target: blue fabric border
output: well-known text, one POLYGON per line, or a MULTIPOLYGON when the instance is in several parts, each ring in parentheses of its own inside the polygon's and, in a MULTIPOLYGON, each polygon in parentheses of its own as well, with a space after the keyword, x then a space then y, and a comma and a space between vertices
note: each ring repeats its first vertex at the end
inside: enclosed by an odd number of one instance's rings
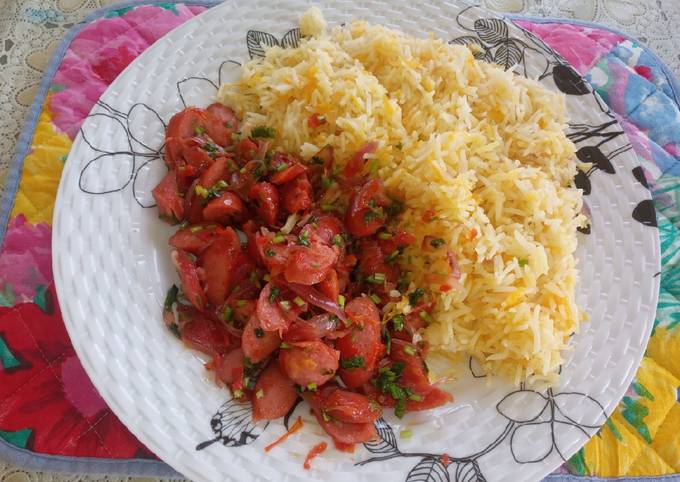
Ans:
MULTIPOLYGON (((168 1, 154 0, 129 0, 95 11, 70 30, 57 48, 49 62, 35 98, 28 112, 9 171, 4 195, 0 204, 0 247, 4 239, 9 217, 17 191, 25 157, 28 153, 42 107, 55 74, 68 47, 77 34, 90 23, 116 10, 141 5, 157 5, 168 1)), ((114 459, 71 457, 37 454, 28 450, 16 447, 0 439, 0 457, 13 464, 27 469, 67 473, 182 478, 180 474, 163 462, 140 459, 114 459)), ((607 30, 639 44, 658 64, 668 79, 677 104, 680 90, 680 83, 664 62, 651 50, 635 38, 615 29, 591 22, 545 17, 506 15, 509 20, 523 20, 538 23, 557 23, 578 25, 607 30)), ((680 482, 680 474, 656 477, 612 478, 591 477, 558 474, 548 476, 543 480, 552 482, 680 482)), ((180 0, 173 3, 210 7, 222 2, 217 0, 180 0)))

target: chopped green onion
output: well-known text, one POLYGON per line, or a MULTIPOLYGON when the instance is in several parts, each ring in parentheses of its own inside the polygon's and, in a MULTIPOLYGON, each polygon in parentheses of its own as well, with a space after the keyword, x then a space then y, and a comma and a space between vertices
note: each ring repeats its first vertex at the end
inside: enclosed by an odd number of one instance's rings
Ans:
POLYGON ((410 305, 413 306, 417 305, 418 301, 423 297, 425 293, 423 289, 421 288, 416 288, 413 292, 408 295, 410 305))
POLYGON ((258 327, 254 329, 255 336, 258 338, 263 338, 265 335, 265 333, 263 329, 259 327, 258 327))
POLYGON ((321 206, 320 205, 322 211, 326 212, 330 212, 339 210, 340 209, 332 204, 324 203, 322 203, 321 206))
POLYGON ((201 126, 196 126, 194 130, 195 134, 199 136, 203 135, 205 132, 205 128, 201 126))
POLYGON ((237 398, 241 398, 244 396, 244 392, 242 390, 238 389, 237 389, 233 391, 233 397, 239 399, 237 398))
POLYGON ((382 240, 387 240, 392 238, 394 236, 390 233, 388 232, 381 232, 379 233, 378 234, 378 238, 382 240))
POLYGON ((289 349, 291 345, 290 344, 286 342, 282 342, 279 348, 284 349, 289 349))
POLYGON ((282 308, 287 311, 291 309, 291 305, 290 301, 284 300, 283 300, 279 302, 279 303, 282 308))
POLYGON ((298 243, 303 246, 307 246, 306 247, 310 246, 309 235, 307 231, 303 231, 298 237, 298 243))
POLYGON ((322 417, 325 422, 330 422, 332 419, 327 413, 325 410, 322 410, 322 417))
POLYGON ((406 345, 405 347, 404 345, 403 351, 407 354, 412 356, 415 355, 416 351, 415 350, 412 346, 406 345))
POLYGON ((225 128, 230 129, 234 128, 233 127, 233 124, 231 122, 227 121, 228 122, 224 122, 224 124, 225 128))
POLYGON ((267 282, 271 281, 271 275, 268 273, 264 275, 263 278, 264 281, 267 282))
POLYGON ((236 301, 236 306, 238 307, 242 307, 246 305, 247 303, 247 301, 243 299, 240 299, 236 301))
POLYGON ((264 394, 264 393, 263 389, 258 389, 255 394, 257 399, 259 399, 263 398, 264 394))
POLYGON ((338 298, 338 304, 340 307, 344 307, 345 305, 345 300, 346 302, 345 296, 341 295, 339 295, 338 298))
POLYGON ((198 183, 195 187, 195 194, 205 199, 209 196, 209 191, 205 188, 199 184, 198 183))
POLYGON ((276 129, 272 127, 261 125, 263 126, 258 126, 252 129, 251 133, 251 137, 256 138, 276 138, 277 133, 276 129))
POLYGON ((366 278, 366 282, 373 284, 381 284, 385 282, 385 274, 383 273, 374 273, 366 278))
POLYGON ((435 321, 434 320, 428 312, 423 310, 419 312, 419 317, 425 321, 429 324, 433 323, 435 321))
POLYGON ((445 240, 441 238, 437 238, 430 241, 430 245, 433 247, 437 248, 445 244, 445 240))
POLYGON ((197 226, 194 226, 190 228, 190 232, 192 233, 196 233, 201 231, 202 229, 203 231, 203 226, 199 226, 201 225, 197 226))
POLYGON ((317 387, 317 384, 315 383, 309 383, 306 388, 310 391, 316 391, 317 387))
POLYGON ((376 304, 378 304, 382 301, 380 297, 374 294, 372 294, 368 297, 376 304))
POLYGON ((392 319, 393 324, 395 331, 402 331, 404 328, 405 316, 402 314, 396 314, 392 319))
POLYGON ((232 320, 234 313, 234 312, 233 308, 228 305, 226 305, 223 309, 221 313, 221 318, 226 322, 228 322, 232 320))
POLYGON ((272 287, 271 288, 270 293, 268 298, 270 302, 274 302, 274 300, 278 297, 280 293, 280 289, 278 287, 274 286, 272 287))
POLYGON ((301 298, 298 296, 296 296, 293 300, 294 303, 299 307, 301 307, 305 305, 305 301, 301 298))
POLYGON ((419 395, 414 393, 410 393, 408 396, 409 399, 413 401, 421 401, 425 398, 421 395, 419 395))
POLYGON ((529 261, 528 259, 523 258, 518 260, 518 263, 520 267, 523 267, 528 265, 529 261))
POLYGON ((227 182, 223 180, 220 180, 214 184, 211 189, 211 191, 217 191, 226 189, 228 186, 227 182))
POLYGON ((283 243, 285 240, 285 238, 283 234, 276 234, 272 239, 272 243, 277 244, 283 243))
POLYGON ((332 244, 336 246, 341 247, 343 244, 343 239, 341 235, 340 234, 336 234, 332 239, 332 244))
POLYGON ((397 257, 401 254, 399 250, 397 249, 383 259, 389 263, 390 263, 396 260, 397 257))
POLYGON ((404 439, 408 439, 411 438, 412 434, 412 431, 410 430, 402 430, 400 433, 400 438, 404 439))

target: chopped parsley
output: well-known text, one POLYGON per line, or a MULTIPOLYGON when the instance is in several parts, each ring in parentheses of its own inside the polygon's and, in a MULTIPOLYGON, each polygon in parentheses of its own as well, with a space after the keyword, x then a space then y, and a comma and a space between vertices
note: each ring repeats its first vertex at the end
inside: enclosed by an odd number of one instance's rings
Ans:
POLYGON ((323 188, 325 189, 329 189, 335 182, 332 177, 330 177, 322 176, 321 180, 323 188))
POLYGON ((393 199, 391 204, 386 208, 387 215, 390 217, 395 217, 402 213, 404 211, 405 207, 403 202, 399 200, 395 199, 393 199))
POLYGON ((276 299, 280 294, 280 290, 278 287, 274 286, 272 286, 270 290, 270 294, 269 294, 268 298, 270 302, 274 302, 276 299))
POLYGON ((365 366, 365 362, 364 357, 360 356, 354 356, 340 361, 340 366, 345 369, 364 368, 365 366))
POLYGON ((177 286, 173 284, 167 292, 166 297, 164 303, 164 310, 168 311, 172 309, 172 307, 177 301, 179 290, 177 286))
POLYGON ((268 248, 265 252, 265 254, 267 257, 271 257, 275 256, 275 252, 273 250, 269 249, 268 248))
POLYGON ((251 134, 251 138, 275 138, 277 134, 276 129, 272 127, 261 125, 263 126, 258 126, 252 129, 251 134))
POLYGON ((314 164, 321 165, 325 164, 325 160, 318 156, 313 156, 312 159, 312 161, 314 164))
POLYGON ((413 292, 408 295, 409 303, 411 306, 415 306, 424 295, 425 293, 423 289, 419 287, 420 288, 416 288, 413 292))
POLYGON ((258 338, 263 338, 265 335, 265 333, 263 329, 259 327, 258 327, 254 329, 255 336, 258 338))

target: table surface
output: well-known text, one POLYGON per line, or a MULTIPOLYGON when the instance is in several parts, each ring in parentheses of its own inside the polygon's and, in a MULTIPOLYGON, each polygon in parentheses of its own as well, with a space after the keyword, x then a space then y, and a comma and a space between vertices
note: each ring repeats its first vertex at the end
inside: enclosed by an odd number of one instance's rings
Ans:
MULTIPOLYGON (((51 54, 68 30, 93 10, 115 3, 115 0, 0 0, 1 9, 0 14, 0 198, 4 193, 4 186, 10 162, 14 154, 16 140, 22 127, 27 110, 35 95, 39 83, 51 54)), ((676 75, 680 78, 680 53, 677 48, 680 43, 680 3, 676 0, 480 0, 482 6, 499 12, 547 17, 572 18, 600 23, 625 32, 639 39, 657 53, 676 75)), ((94 481, 102 479, 111 482, 159 480, 159 479, 115 477, 63 475, 25 470, 0 460, 0 482, 94 481)))

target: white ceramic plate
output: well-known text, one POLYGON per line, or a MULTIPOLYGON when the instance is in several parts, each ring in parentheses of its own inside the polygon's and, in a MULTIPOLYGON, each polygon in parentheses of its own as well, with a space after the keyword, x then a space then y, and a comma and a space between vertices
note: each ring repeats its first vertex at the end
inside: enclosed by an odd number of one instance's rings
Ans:
POLYGON ((359 18, 421 36, 431 32, 440 38, 483 46, 485 59, 516 67, 517 74, 538 77, 549 88, 565 91, 572 122, 569 133, 583 157, 596 161, 596 167, 577 181, 588 190, 586 201, 593 219, 590 233, 579 236, 578 255, 581 277, 577 298, 591 319, 574 338, 557 386, 544 392, 487 382, 473 371, 454 385, 455 403, 430 412, 409 414, 401 421, 389 416, 378 425, 382 440, 359 448, 351 455, 330 450, 315 460, 312 471, 302 470, 302 461, 309 448, 326 438, 306 408, 296 410, 306 422, 303 430, 267 455, 262 448, 286 430, 280 421, 252 426, 245 417, 241 424, 227 392, 210 383, 201 361, 168 332, 161 321, 161 308, 167 288, 176 280, 166 241, 173 230, 158 219, 150 192, 165 170, 161 158, 165 123, 185 105, 208 105, 221 81, 238 75, 238 63, 261 53, 260 42, 296 44, 298 16, 309 6, 308 0, 288 0, 274 4, 257 0, 249 2, 225 2, 174 30, 139 57, 109 87, 84 124, 68 158, 58 192, 53 233, 54 270, 59 298, 69 334, 88 374, 116 414, 152 450, 171 466, 194 480, 310 480, 343 481, 405 480, 409 482, 537 480, 551 472, 595 434, 624 394, 643 354, 653 321, 658 291, 659 241, 649 192, 637 179, 638 162, 620 126, 585 83, 559 56, 531 35, 485 11, 458 4, 420 3, 413 8, 407 0, 318 2, 331 26, 359 18), (409 439, 399 438, 399 431, 408 426, 414 435, 409 439))

